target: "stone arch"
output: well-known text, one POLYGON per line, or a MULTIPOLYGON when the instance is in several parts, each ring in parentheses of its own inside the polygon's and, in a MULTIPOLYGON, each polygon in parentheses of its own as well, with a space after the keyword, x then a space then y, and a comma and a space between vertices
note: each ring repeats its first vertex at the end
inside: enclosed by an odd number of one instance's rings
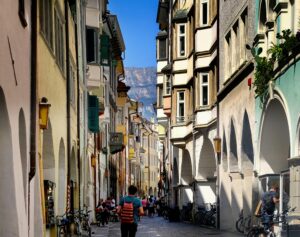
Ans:
POLYGON ((275 98, 268 104, 265 110, 261 128, 260 137, 260 173, 263 174, 274 173, 278 173, 283 170, 288 169, 288 164, 287 160, 290 156, 290 140, 289 127, 287 118, 283 103, 277 98, 275 98))
POLYGON ((19 139, 20 153, 22 168, 22 174, 24 193, 24 199, 26 204, 27 182, 28 179, 27 174, 27 162, 28 164, 27 156, 28 152, 27 151, 27 143, 26 126, 25 117, 23 109, 21 109, 19 113, 19 139))
POLYGON ((202 148, 200 154, 199 166, 198 173, 202 180, 203 179, 207 179, 212 178, 215 176, 216 170, 216 164, 214 148, 212 143, 208 138, 204 138, 204 140, 202 148))
POLYGON ((222 149, 222 165, 223 169, 225 172, 228 171, 228 159, 227 148, 226 137, 225 130, 223 130, 222 149))
POLYGON ((186 184, 185 185, 189 184, 193 181, 192 170, 192 166, 191 159, 190 155, 188 151, 184 149, 182 153, 182 157, 181 172, 181 176, 182 184, 186 184))
POLYGON ((238 162, 237 149, 237 145, 235 129, 232 118, 231 120, 230 127, 230 146, 229 163, 229 168, 230 172, 234 172, 238 171, 238 162))
POLYGON ((48 125, 48 129, 45 129, 43 132, 43 152, 42 156, 43 160, 43 168, 44 180, 49 180, 53 182, 55 182, 55 159, 53 142, 52 127, 51 121, 49 118, 48 125))
POLYGON ((173 173, 173 183, 174 185, 178 185, 179 181, 179 176, 178 167, 177 160, 178 159, 174 158, 174 162, 173 173))
POLYGON ((243 119, 242 138, 241 144, 242 150, 241 159, 241 163, 242 171, 249 170, 253 170, 254 157, 253 148, 252 138, 252 134, 250 126, 249 119, 247 111, 245 111, 244 114, 243 119))
POLYGON ((65 157, 65 145, 63 139, 64 138, 61 138, 59 146, 59 163, 58 168, 59 166, 58 173, 58 212, 60 215, 64 213, 66 210, 65 211, 66 201, 66 181, 65 162, 66 164, 65 157))
POLYGON ((12 135, 8 112, 7 105, 4 93, 0 86, 0 109, 1 113, 0 120, 0 194, 1 192, 0 205, 1 215, 6 218, 2 218, 0 225, 0 236, 19 236, 18 213, 17 215, 16 197, 15 184, 13 157, 12 135))
POLYGON ((296 156, 300 156, 300 119, 299 117, 298 123, 296 137, 295 144, 296 150, 295 152, 296 156))
POLYGON ((265 0, 261 0, 261 2, 259 12, 259 31, 260 33, 264 33, 265 29, 265 24, 267 20, 267 11, 266 2, 265 0))

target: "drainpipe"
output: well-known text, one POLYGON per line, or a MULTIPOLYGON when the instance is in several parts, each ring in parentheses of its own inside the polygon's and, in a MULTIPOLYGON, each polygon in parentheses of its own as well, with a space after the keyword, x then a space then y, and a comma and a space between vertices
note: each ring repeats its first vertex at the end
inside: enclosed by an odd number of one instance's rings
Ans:
MULTIPOLYGON (((71 138, 70 123, 71 123, 70 116, 70 87, 69 89, 70 79, 69 66, 70 62, 69 57, 69 14, 68 9, 69 5, 68 4, 68 0, 64 0, 65 12, 65 18, 66 22, 65 25, 66 45, 66 97, 67 117, 67 165, 67 186, 71 185, 70 184, 70 163, 71 159, 70 158, 70 147, 71 143, 70 138, 71 138)), ((67 198, 67 202, 69 201, 67 198)))
MULTIPOLYGON (((196 211, 196 184, 197 186, 196 177, 196 148, 195 133, 196 135, 197 131, 195 131, 195 122, 196 118, 195 113, 195 95, 196 91, 195 88, 196 88, 195 84, 196 77, 197 75, 195 71, 195 36, 195 21, 194 19, 193 26, 193 39, 194 37, 193 44, 193 71, 193 89, 194 87, 192 98, 194 102, 193 104, 192 102, 192 107, 193 113, 192 117, 193 125, 192 133, 193 145, 193 181, 192 185, 193 193, 193 218, 194 218, 196 211)), ((195 0, 193 2, 194 10, 195 8, 195 0)))
MULTIPOLYGON (((77 76, 77 159, 78 179, 78 205, 79 211, 81 210, 80 201, 81 194, 80 189, 80 183, 81 179, 80 178, 81 174, 80 157, 80 110, 80 84, 79 79, 80 81, 79 68, 79 64, 78 45, 78 30, 77 28, 79 24, 80 26, 80 22, 77 17, 78 22, 76 23, 75 24, 75 42, 76 58, 77 72, 76 70, 77 76)), ((77 3, 76 6, 77 16, 78 16, 79 13, 77 7, 77 3)))
MULTIPOLYGON (((217 81, 216 79, 217 87, 217 93, 219 92, 220 74, 219 65, 220 67, 219 59, 220 61, 220 50, 219 39, 220 31, 219 27, 220 23, 220 2, 218 2, 217 5, 217 42, 217 81)), ((220 155, 221 154, 217 153, 217 183, 216 187, 217 205, 217 211, 216 209, 217 215, 217 229, 220 229, 220 155)), ((216 95, 217 114, 217 137, 219 137, 219 115, 220 117, 219 108, 219 103, 218 98, 216 95)))
POLYGON ((37 1, 32 1, 31 6, 31 80, 30 91, 31 95, 30 102, 30 167, 28 185, 28 206, 27 204, 28 212, 28 232, 29 234, 30 226, 30 183, 35 175, 36 171, 36 128, 37 124, 36 123, 37 119, 36 117, 37 113, 36 109, 37 95, 37 1))

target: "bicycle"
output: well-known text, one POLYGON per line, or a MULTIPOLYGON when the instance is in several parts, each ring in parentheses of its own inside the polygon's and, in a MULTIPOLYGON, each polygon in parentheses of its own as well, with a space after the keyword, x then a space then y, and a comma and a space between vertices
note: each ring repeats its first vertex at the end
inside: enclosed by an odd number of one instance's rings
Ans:
POLYGON ((245 234, 243 233, 248 232, 251 227, 252 216, 250 215, 245 218, 244 219, 243 210, 241 210, 241 212, 238 219, 237 219, 236 223, 235 227, 236 225, 236 230, 239 232, 245 234))
POLYGON ((257 225, 252 227, 249 232, 248 231, 247 237, 257 237, 261 236, 268 237, 276 237, 276 235, 274 232, 273 228, 274 224, 278 224, 281 223, 285 226, 286 226, 287 233, 287 237, 289 237, 289 225, 287 217, 288 217, 288 213, 291 212, 295 211, 296 207, 287 210, 282 213, 283 214, 278 215, 274 218, 275 220, 274 222, 273 220, 273 225, 269 227, 267 227, 261 224, 262 225, 257 225))
POLYGON ((80 214, 80 218, 81 230, 83 230, 87 232, 89 237, 91 237, 92 232, 89 218, 89 214, 91 211, 92 210, 87 211, 87 209, 85 212, 81 211, 80 214))
POLYGON ((57 233, 57 237, 65 237, 67 236, 67 232, 69 223, 69 219, 67 218, 67 214, 65 213, 62 215, 57 215, 56 217, 57 233))

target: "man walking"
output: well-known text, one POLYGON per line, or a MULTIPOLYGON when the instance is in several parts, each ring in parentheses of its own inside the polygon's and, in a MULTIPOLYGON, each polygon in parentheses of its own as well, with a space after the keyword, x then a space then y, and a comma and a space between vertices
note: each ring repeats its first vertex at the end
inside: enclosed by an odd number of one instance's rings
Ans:
POLYGON ((144 213, 141 201, 137 198, 135 196, 137 192, 137 188, 133 185, 129 186, 128 191, 129 195, 122 198, 120 201, 118 208, 118 212, 121 218, 121 236, 124 237, 135 237, 137 230, 139 216, 143 215, 144 213))

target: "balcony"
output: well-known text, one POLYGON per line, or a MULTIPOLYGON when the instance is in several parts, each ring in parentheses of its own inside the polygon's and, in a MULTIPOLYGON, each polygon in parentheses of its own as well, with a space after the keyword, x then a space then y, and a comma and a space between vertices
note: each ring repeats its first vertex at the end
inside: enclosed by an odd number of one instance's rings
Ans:
POLYGON ((178 147, 183 148, 185 147, 187 141, 187 137, 191 134, 192 134, 193 128, 193 115, 189 116, 185 116, 175 117, 173 121, 172 120, 171 133, 171 141, 173 145, 178 147))
POLYGON ((212 107, 212 108, 203 109, 196 112, 195 123, 195 127, 199 128, 211 126, 210 125, 215 122, 217 118, 217 114, 216 107, 212 107))
POLYGON ((118 152, 122 151, 123 147, 123 134, 121 133, 110 133, 110 143, 109 141, 110 149, 110 153, 113 154, 117 153, 118 152))

